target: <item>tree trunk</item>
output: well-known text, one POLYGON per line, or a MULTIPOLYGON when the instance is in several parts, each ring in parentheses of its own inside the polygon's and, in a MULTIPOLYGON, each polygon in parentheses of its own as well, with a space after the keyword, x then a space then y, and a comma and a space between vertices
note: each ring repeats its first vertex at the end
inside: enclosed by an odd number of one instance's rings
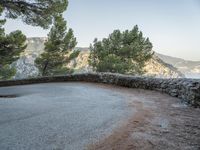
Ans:
POLYGON ((42 73, 42 76, 44 76, 46 72, 46 70, 48 66, 49 61, 47 60, 45 63, 42 73))

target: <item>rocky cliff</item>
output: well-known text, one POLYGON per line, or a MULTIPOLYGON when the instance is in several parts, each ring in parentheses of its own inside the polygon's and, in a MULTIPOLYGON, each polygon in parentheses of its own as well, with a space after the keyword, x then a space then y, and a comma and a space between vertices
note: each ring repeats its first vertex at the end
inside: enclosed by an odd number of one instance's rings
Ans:
POLYGON ((200 61, 192 61, 186 60, 179 58, 168 56, 161 54, 157 53, 156 55, 160 58, 165 62, 171 64, 177 68, 178 70, 186 75, 186 77, 191 78, 200 78, 200 61))
MULTIPOLYGON (((12 65, 16 67, 17 71, 17 75, 13 78, 18 79, 25 78, 34 77, 38 75, 38 70, 35 66, 34 64, 34 60, 43 52, 44 46, 44 42, 48 39, 44 38, 28 38, 27 41, 27 45, 28 45, 24 53, 21 54, 21 58, 17 61, 12 64, 12 65)), ((148 72, 144 76, 149 76, 165 78, 172 78, 183 77, 184 75, 171 65, 168 64, 163 61, 155 55, 146 65, 145 68, 148 72)), ((88 65, 89 49, 87 48, 75 48, 80 50, 81 51, 78 57, 78 58, 75 59, 70 63, 69 67, 75 68, 75 72, 78 73, 83 73, 92 72, 92 68, 88 65)))
POLYGON ((16 68, 17 72, 14 78, 17 79, 25 78, 34 77, 38 75, 38 69, 35 67, 34 62, 37 57, 43 52, 44 46, 44 42, 48 39, 46 38, 41 38, 38 37, 34 38, 28 38, 27 41, 27 46, 26 50, 22 53, 20 59, 19 59, 11 65, 14 66, 16 68))

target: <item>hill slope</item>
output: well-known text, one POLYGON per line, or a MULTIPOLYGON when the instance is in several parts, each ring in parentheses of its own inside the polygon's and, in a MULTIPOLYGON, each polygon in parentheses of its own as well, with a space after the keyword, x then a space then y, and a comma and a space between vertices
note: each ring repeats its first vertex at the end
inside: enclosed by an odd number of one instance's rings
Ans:
MULTIPOLYGON (((22 78, 33 77, 38 75, 38 70, 35 66, 34 64, 34 60, 43 52, 45 39, 46 41, 47 39, 45 38, 28 38, 27 41, 28 46, 24 53, 21 54, 21 58, 11 65, 15 66, 17 69, 17 73, 15 77, 16 79, 22 78)), ((158 57, 156 55, 147 63, 145 68, 147 71, 146 75, 149 76, 168 78, 174 77, 173 78, 179 77, 183 77, 184 75, 171 65, 168 64, 163 61, 158 57)), ((70 67, 75 68, 76 72, 91 72, 92 68, 88 65, 88 61, 89 54, 90 52, 88 48, 74 48, 81 50, 81 51, 80 55, 69 64, 70 67)))
MULTIPOLYGON (((175 67, 164 62, 159 58, 156 56, 154 56, 150 61, 146 63, 145 69, 147 70, 146 76, 151 76, 165 78, 171 78, 184 77, 184 75, 178 71, 175 67)), ((73 63, 77 65, 74 65, 75 68, 78 73, 87 72, 92 70, 90 66, 88 64, 88 60, 87 62, 90 53, 89 50, 83 50, 85 51, 81 51, 81 52, 77 59, 75 59, 73 63)))
POLYGON ((171 64, 177 68, 178 70, 186 75, 186 77, 196 78, 200 78, 200 61, 190 61, 179 58, 169 56, 157 53, 155 54, 165 62, 171 64))

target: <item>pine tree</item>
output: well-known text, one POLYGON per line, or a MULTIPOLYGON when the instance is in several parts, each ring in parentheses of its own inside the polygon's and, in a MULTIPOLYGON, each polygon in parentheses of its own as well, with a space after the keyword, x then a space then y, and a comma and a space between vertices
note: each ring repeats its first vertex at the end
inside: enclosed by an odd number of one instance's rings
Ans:
POLYGON ((91 53, 90 54, 89 60, 89 64, 93 67, 95 71, 100 72, 110 72, 114 73, 133 74, 142 74, 146 71, 144 70, 145 62, 151 58, 153 54, 152 49, 152 45, 148 38, 144 38, 142 32, 138 30, 138 26, 136 25, 131 31, 127 30, 123 32, 120 32, 120 30, 116 30, 111 34, 110 34, 108 38, 104 38, 102 41, 98 41, 98 39, 95 39, 93 45, 90 46, 91 53))
POLYGON ((0 69, 0 80, 5 80, 12 79, 12 78, 16 73, 16 69, 11 67, 10 65, 4 65, 6 66, 2 66, 0 69))
MULTIPOLYGON (((26 42, 26 36, 21 33, 23 32, 16 30, 18 31, 11 32, 10 34, 6 35, 4 30, 3 25, 5 24, 6 20, 0 20, 0 79, 10 79, 15 73, 15 69, 14 69, 9 66, 12 62, 16 61, 20 56, 20 54, 26 47, 25 40, 26 42)), ((2 11, 0 9, 0 16, 2 11)))
POLYGON ((68 3, 68 1, 66 0, 0 0, 0 7, 2 7, 5 12, 7 18, 11 18, 13 19, 20 18, 26 23, 30 25, 36 26, 40 26, 44 28, 48 28, 52 23, 53 17, 58 14, 63 12, 67 9, 68 3))
MULTIPOLYGON (((35 26, 40 26, 44 28, 48 28, 52 23, 54 16, 63 12, 66 10, 68 4, 68 0, 14 0, 0 0, 0 17, 3 11, 4 13, 5 11, 5 17, 14 19, 19 18, 21 18, 24 23, 35 26)), ((2 26, 5 24, 5 20, 0 20, 0 79, 8 79, 12 77, 15 73, 15 69, 10 67, 10 64, 19 58, 20 54, 26 47, 25 43, 26 39, 26 38, 22 33, 21 31, 16 31, 9 33, 11 34, 6 35, 2 26)))
POLYGON ((80 51, 76 51, 72 52, 77 43, 73 33, 73 32, 72 28, 67 31, 66 21, 63 19, 62 15, 59 15, 55 17, 54 24, 51 29, 49 34, 48 35, 48 39, 46 43, 45 44, 44 53, 42 53, 40 57, 38 57, 35 61, 36 65, 39 69, 42 76, 56 75, 66 73, 70 72, 69 71, 69 70, 66 66, 66 64, 70 62, 71 59, 73 59, 78 56, 79 52, 80 51), (68 54, 71 53, 70 55, 68 54))

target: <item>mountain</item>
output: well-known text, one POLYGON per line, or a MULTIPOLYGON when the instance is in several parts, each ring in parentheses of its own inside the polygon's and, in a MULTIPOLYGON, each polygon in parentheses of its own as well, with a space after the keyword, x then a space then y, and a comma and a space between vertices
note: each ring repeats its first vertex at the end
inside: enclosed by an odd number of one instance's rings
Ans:
POLYGON ((13 78, 17 79, 33 77, 36 77, 38 74, 38 70, 35 66, 34 64, 34 60, 43 52, 44 46, 44 42, 48 39, 43 37, 41 38, 38 37, 34 38, 27 38, 27 47, 23 53, 21 55, 20 59, 19 59, 11 65, 15 67, 17 71, 15 77, 13 78))
MULTIPOLYGON (((145 69, 147 70, 147 74, 146 72, 145 76, 150 76, 164 78, 172 78, 183 77, 185 76, 174 67, 173 66, 168 64, 164 62, 159 58, 157 56, 153 56, 153 58, 149 61, 146 64, 145 69)), ((74 65, 70 64, 71 65, 74 67, 77 73, 90 72, 92 71, 92 69, 88 64, 88 58, 90 54, 90 53, 89 49, 82 51, 81 51, 79 55, 73 62, 74 65)))
MULTIPOLYGON (((44 44, 47 39, 48 38, 39 38, 35 37, 37 38, 28 38, 27 41, 27 47, 25 51, 21 55, 20 59, 13 63, 12 66, 16 67, 17 71, 16 76, 13 78, 18 79, 23 78, 36 77, 38 74, 38 70, 35 66, 34 64, 34 60, 42 53, 44 48, 44 44)), ((144 76, 149 76, 165 78, 171 78, 184 77, 184 75, 174 67, 173 66, 168 64, 158 57, 159 56, 154 55, 152 59, 148 62, 146 64, 145 68, 148 72, 144 76)), ((68 66, 68 67, 75 68, 75 72, 77 73, 81 73, 92 72, 92 68, 89 66, 88 62, 88 58, 90 53, 89 48, 76 47, 75 50, 79 50, 81 51, 79 55, 76 59, 72 60, 68 66)))
POLYGON ((192 61, 186 60, 179 58, 169 56, 157 53, 155 54, 165 62, 171 64, 175 67, 181 72, 188 78, 200 78, 200 61, 192 61))

